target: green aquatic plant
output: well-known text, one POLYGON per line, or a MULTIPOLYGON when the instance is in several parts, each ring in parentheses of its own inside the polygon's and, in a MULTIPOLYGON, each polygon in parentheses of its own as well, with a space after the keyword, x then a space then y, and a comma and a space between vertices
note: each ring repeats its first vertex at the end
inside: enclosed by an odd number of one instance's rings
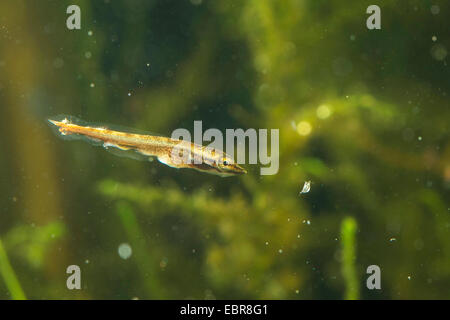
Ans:
POLYGON ((145 289, 148 296, 145 298, 161 298, 165 296, 163 288, 159 284, 157 277, 155 275, 154 268, 155 262, 152 255, 149 254, 150 250, 137 220, 135 214, 131 205, 124 201, 119 201, 116 206, 116 210, 127 236, 133 250, 133 254, 135 258, 137 267, 141 277, 143 280, 145 289))
POLYGON ((356 254, 356 236, 357 224, 355 219, 351 217, 346 217, 341 224, 342 265, 341 269, 343 278, 344 278, 346 287, 345 294, 345 299, 350 300, 355 300, 359 299, 359 286, 358 277, 355 266, 356 254))
POLYGON ((17 277, 11 265, 1 239, 0 240, 0 274, 3 279, 12 299, 17 300, 25 300, 26 298, 25 294, 17 277))

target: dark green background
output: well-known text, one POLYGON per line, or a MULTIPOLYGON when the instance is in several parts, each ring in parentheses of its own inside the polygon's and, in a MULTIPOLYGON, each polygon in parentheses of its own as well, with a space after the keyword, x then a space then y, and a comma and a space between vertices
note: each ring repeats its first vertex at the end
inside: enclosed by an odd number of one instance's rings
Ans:
MULTIPOLYGON (((203 298, 338 299, 349 297, 367 299, 450 299, 450 143, 448 134, 450 73, 448 64, 450 3, 446 1, 326 1, 312 0, 182 1, 11 1, 0 2, 0 238, 14 272, 27 298, 44 299, 124 299, 203 298), (203 128, 280 128, 280 171, 274 176, 259 176, 259 165, 247 165, 248 175, 226 179, 189 170, 176 170, 160 164, 119 157, 81 141, 64 141, 54 134, 45 119, 62 114, 73 115, 85 121, 118 125, 168 135, 176 128, 193 129, 193 120, 203 120, 203 128), (355 241, 350 240, 350 270, 343 265, 341 223, 346 216, 357 222, 355 241), (66 268, 73 263, 82 269, 82 290, 66 289, 66 268), (381 290, 369 291, 365 286, 367 266, 374 264, 381 266, 381 290), (81 30, 66 29, 66 7, 78 3, 82 12, 81 30), (382 30, 366 29, 366 9, 371 3, 380 5, 382 30), (129 260, 120 259, 118 246, 128 242, 134 251, 129 260), (310 193, 298 196, 305 180, 313 181, 310 193), (439 14, 430 12, 433 5, 439 5, 439 14), (303 136, 297 127, 312 129, 303 136)), ((0 274, 0 299, 18 298, 7 284, 11 273, 0 274)))

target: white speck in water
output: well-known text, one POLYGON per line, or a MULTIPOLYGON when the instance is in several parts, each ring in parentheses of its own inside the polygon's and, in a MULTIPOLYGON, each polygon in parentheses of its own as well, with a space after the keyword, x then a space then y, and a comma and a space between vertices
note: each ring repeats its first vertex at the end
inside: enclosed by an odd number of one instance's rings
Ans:
POLYGON ((393 237, 389 239, 389 242, 395 242, 397 239, 394 237, 393 237))
POLYGON ((331 115, 331 111, 329 107, 326 105, 321 105, 317 108, 316 113, 317 117, 321 119, 325 119, 329 117, 331 115))
POLYGON ((448 53, 448 52, 445 46, 441 44, 437 44, 433 45, 430 51, 431 54, 433 58, 439 61, 443 61, 446 57, 448 53))
POLYGON ((310 191, 310 187, 311 181, 306 181, 304 184, 302 191, 301 190, 300 194, 308 193, 310 191))
POLYGON ((407 280, 411 280, 411 276, 406 277, 409 279, 407 280))
POLYGON ((128 96, 131 96, 131 92, 128 92, 128 96))
POLYGON ((85 51, 85 56, 88 60, 89 59, 92 57, 92 53, 88 51, 86 53, 85 51))
POLYGON ((88 36, 92 36, 93 34, 93 33, 90 29, 88 32, 88 36))
POLYGON ((94 82, 93 84, 92 82, 90 85, 91 88, 94 88, 95 86, 94 82))
POLYGON ((280 249, 277 251, 281 254, 284 252, 282 251, 284 250, 280 249))
POLYGON ((145 64, 148 66, 146 67, 150 67, 150 63, 145 64))
POLYGON ((299 294, 299 290, 298 289, 294 291, 296 292, 294 293, 299 294))
POLYGON ((85 264, 89 264, 90 261, 87 259, 85 260, 85 264))
POLYGON ((121 258, 125 260, 129 258, 132 254, 132 250, 131 246, 127 243, 123 243, 119 245, 118 249, 118 253, 121 258))
POLYGON ((418 138, 419 141, 422 141, 422 137, 420 135, 418 138))
POLYGON ((58 57, 59 58, 56 58, 53 62, 53 67, 58 69, 59 68, 63 67, 64 65, 64 61, 63 59, 58 57))
POLYGON ((430 9, 431 13, 434 15, 435 15, 439 14, 440 10, 440 7, 437 5, 432 5, 430 9))
POLYGON ((433 42, 437 41, 437 37, 436 36, 432 36, 432 40, 433 42))

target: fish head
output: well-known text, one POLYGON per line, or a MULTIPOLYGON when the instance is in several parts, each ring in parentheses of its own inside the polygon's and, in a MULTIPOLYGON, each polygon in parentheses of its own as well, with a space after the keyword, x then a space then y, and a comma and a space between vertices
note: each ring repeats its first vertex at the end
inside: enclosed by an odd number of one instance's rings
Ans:
POLYGON ((225 156, 221 158, 216 162, 216 168, 217 166, 220 175, 223 176, 228 176, 245 174, 248 172, 247 171, 236 163, 229 156, 225 156))

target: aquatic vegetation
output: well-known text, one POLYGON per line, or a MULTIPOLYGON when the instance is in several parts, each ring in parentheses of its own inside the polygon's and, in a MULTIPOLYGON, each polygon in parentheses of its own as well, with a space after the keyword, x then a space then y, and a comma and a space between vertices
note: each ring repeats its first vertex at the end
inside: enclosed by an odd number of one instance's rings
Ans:
MULTIPOLYGON (((22 297, 19 286, 29 299, 155 298, 246 299, 417 299, 450 298, 450 223, 448 192, 450 187, 449 80, 447 32, 450 1, 432 5, 426 1, 413 1, 403 8, 394 0, 383 1, 382 30, 367 30, 365 23, 367 4, 360 2, 350 6, 342 1, 291 0, 241 1, 160 1, 95 1, 82 3, 83 29, 70 31, 63 27, 67 4, 55 1, 30 2, 26 8, 18 1, 0 1, 0 11, 10 13, 2 16, 0 63, 2 78, 0 82, 0 191, 0 236, 3 247, 3 271, 0 277, 0 299, 22 297), (275 175, 261 176, 259 164, 245 167, 247 174, 224 179, 190 170, 178 171, 156 161, 150 163, 112 155, 78 141, 68 143, 56 138, 45 121, 54 114, 72 114, 91 121, 121 124, 167 134, 177 127, 191 131, 193 122, 201 120, 206 128, 279 129, 279 170, 275 175), (365 288, 365 269, 374 263, 382 267, 382 291, 365 288), (78 264, 82 272, 82 290, 65 290, 67 265, 78 264), (312 181, 310 193, 299 195, 304 180, 312 181)), ((107 145, 109 150, 125 151, 107 145)))
POLYGON ((27 299, 24 292, 10 263, 7 255, 1 240, 0 238, 0 275, 4 282, 10 294, 12 299, 17 300, 22 300, 27 299))
POLYGON ((357 270, 355 265, 356 257, 356 238, 357 224, 354 218, 347 217, 342 221, 341 226, 341 233, 340 233, 342 249, 342 266, 341 268, 343 277, 344 277, 346 287, 345 294, 345 299, 352 300, 359 299, 359 288, 361 284, 358 278, 357 270))

